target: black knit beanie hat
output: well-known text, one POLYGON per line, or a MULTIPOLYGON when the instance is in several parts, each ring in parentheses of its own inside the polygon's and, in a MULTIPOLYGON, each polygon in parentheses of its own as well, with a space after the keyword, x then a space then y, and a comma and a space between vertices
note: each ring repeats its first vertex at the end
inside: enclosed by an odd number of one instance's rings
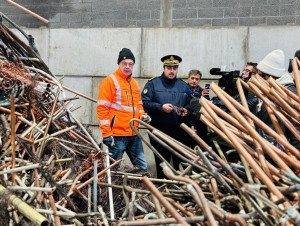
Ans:
POLYGON ((134 62, 135 64, 135 58, 133 54, 130 49, 124 48, 120 51, 118 59, 118 64, 123 60, 128 59, 132 59, 134 62))

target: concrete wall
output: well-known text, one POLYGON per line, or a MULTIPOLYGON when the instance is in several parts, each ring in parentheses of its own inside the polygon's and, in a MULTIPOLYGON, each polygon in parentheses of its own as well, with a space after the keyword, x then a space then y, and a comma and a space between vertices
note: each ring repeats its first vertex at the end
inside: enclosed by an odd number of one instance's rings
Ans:
POLYGON ((300 24, 300 15, 299 11, 300 5, 300 0, 50 0, 15 0, 15 1, 49 20, 49 24, 45 24, 9 4, 4 0, 0 0, 0 11, 9 16, 19 25, 34 28, 45 26, 50 28, 54 28, 111 27, 171 27, 184 26, 188 27, 211 26, 225 26, 236 25, 241 26, 272 25, 300 24))
MULTIPOLYGON (((45 62, 49 67, 53 74, 69 77, 75 77, 94 78, 106 76, 112 72, 117 68, 117 58, 120 50, 124 47, 130 48, 135 55, 136 61, 133 72, 133 77, 147 79, 161 74, 162 68, 161 57, 168 54, 176 54, 182 57, 183 60, 179 68, 179 77, 184 78, 186 77, 190 69, 201 69, 204 79, 218 79, 208 73, 212 67, 219 67, 226 64, 228 70, 241 70, 247 61, 259 62, 267 53, 274 49, 279 48, 283 49, 286 55, 286 64, 288 64, 288 59, 293 57, 295 51, 298 47, 298 39, 300 31, 298 26, 241 27, 201 28, 100 28, 86 29, 82 28, 78 29, 50 29, 46 28, 32 29, 23 29, 27 34, 31 34, 35 39, 37 47, 41 55, 45 62)), ((21 36, 25 43, 27 41, 21 36)))
MULTIPOLYGON (((118 53, 124 47, 131 48, 136 58, 136 63, 134 67, 133 76, 138 79, 142 87, 149 78, 160 75, 162 71, 161 57, 168 54, 176 54, 181 56, 183 60, 179 68, 179 77, 186 79, 189 69, 200 69, 203 74, 203 79, 216 79, 218 78, 209 74, 210 68, 226 65, 228 70, 242 70, 247 61, 259 62, 269 51, 280 48, 286 53, 286 65, 288 65, 288 59, 293 57, 295 51, 298 47, 298 38, 300 34, 299 26, 275 26, 263 27, 258 26, 254 27, 190 28, 108 28, 78 29, 49 29, 45 28, 35 29, 23 29, 34 37, 37 47, 42 57, 53 73, 58 76, 65 76, 64 85, 97 99, 98 86, 102 78, 108 75, 116 70, 118 53)), ((79 114, 83 122, 88 124, 97 125, 96 115, 93 115, 95 107, 90 102, 78 101, 83 107, 79 114)))

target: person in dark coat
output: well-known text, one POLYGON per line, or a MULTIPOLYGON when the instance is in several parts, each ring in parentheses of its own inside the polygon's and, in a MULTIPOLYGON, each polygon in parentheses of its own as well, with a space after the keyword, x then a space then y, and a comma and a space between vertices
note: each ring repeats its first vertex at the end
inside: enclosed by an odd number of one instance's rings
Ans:
MULTIPOLYGON (((150 79, 146 84, 142 92, 142 96, 143 106, 145 110, 150 116, 152 120, 150 124, 154 127, 184 144, 188 135, 180 128, 180 124, 187 115, 190 108, 189 103, 190 99, 185 94, 185 90, 189 88, 188 84, 177 78, 178 68, 179 64, 182 60, 179 56, 173 55, 168 55, 161 58, 163 65, 163 72, 161 76, 150 79)), ((178 169, 180 159, 161 146, 159 143, 150 138, 150 143, 169 163, 172 157, 174 169, 178 169)), ((157 156, 155 156, 157 175, 158 178, 165 178, 164 173, 159 165, 161 161, 157 156)))
MULTIPOLYGON (((200 119, 201 114, 200 113, 201 106, 199 102, 199 100, 202 96, 209 100, 210 100, 209 93, 209 86, 206 86, 203 90, 203 88, 199 86, 200 80, 201 82, 202 73, 198 70, 190 70, 188 77, 188 80, 189 90, 186 91, 186 94, 191 97, 190 105, 193 110, 193 112, 187 116, 187 122, 186 124, 192 128, 197 134, 200 137, 206 142, 208 142, 207 129, 207 127, 200 119)), ((193 148, 198 144, 192 139, 194 138, 190 138, 190 147, 193 148)))
MULTIPOLYGON (((258 63, 257 68, 259 70, 259 74, 266 80, 271 76, 279 83, 297 95, 297 90, 292 77, 286 70, 285 65, 285 56, 283 51, 279 49, 273 51, 266 55, 264 59, 258 63)), ((264 105, 261 101, 257 107, 257 116, 270 127, 275 130, 274 126, 264 105)), ((300 142, 286 126, 279 120, 278 120, 282 131, 287 139, 292 145, 298 149, 300 149, 300 142)), ((272 137, 266 133, 260 128, 259 129, 260 135, 273 144, 284 151, 284 147, 280 144, 272 137)))

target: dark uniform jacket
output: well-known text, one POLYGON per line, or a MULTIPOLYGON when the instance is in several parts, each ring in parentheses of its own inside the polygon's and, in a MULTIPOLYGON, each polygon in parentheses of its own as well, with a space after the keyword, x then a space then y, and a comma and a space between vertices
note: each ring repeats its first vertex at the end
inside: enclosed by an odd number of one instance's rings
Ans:
POLYGON ((172 79, 167 79, 163 73, 161 76, 152 79, 147 82, 142 92, 142 98, 144 110, 152 117, 151 125, 163 131, 169 130, 175 127, 178 131, 179 126, 182 121, 182 117, 178 116, 173 110, 171 113, 165 113, 162 108, 162 105, 168 103, 178 107, 183 107, 191 111, 189 104, 190 99, 185 94, 185 90, 189 88, 188 84, 181 80, 176 78, 172 79))

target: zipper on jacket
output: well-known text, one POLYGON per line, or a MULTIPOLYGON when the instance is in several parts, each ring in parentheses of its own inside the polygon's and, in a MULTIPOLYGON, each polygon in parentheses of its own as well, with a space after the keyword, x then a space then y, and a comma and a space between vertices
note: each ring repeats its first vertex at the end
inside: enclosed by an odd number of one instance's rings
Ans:
MULTIPOLYGON (((131 97, 132 101, 133 114, 133 118, 135 118, 135 116, 134 103, 133 98, 132 89, 130 81, 126 79, 127 80, 129 84, 131 97)), ((133 121, 133 125, 134 127, 134 123, 133 121)), ((132 130, 132 134, 133 136, 133 132, 132 130)), ((127 96, 127 91, 126 94, 127 96)), ((128 99, 128 96, 127 97, 128 99)))
POLYGON ((129 99, 127 91, 125 91, 127 100, 127 106, 129 106, 129 99))

